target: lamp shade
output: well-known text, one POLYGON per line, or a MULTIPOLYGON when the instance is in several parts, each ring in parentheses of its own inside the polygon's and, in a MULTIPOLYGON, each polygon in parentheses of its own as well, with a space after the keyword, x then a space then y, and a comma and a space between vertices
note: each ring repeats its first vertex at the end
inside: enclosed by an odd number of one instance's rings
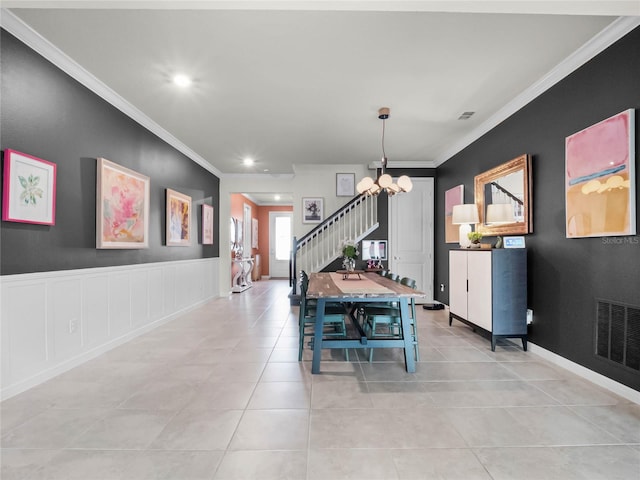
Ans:
POLYGON ((479 222, 479 219, 477 207, 475 204, 462 204, 453 206, 452 219, 452 224, 475 224, 479 222))
POLYGON ((411 180, 408 176, 404 175, 403 175, 398 178, 398 185, 401 191, 408 192, 412 191, 413 185, 411 180))
POLYGON ((393 182, 392 177, 388 174, 382 174, 378 179, 378 183, 380 187, 385 188, 391 186, 393 182))
POLYGON ((509 204, 490 204, 487 206, 486 219, 486 224, 498 224, 511 223, 515 222, 515 217, 514 212, 513 205, 509 204))
POLYGON ((370 189, 374 184, 374 180, 370 177, 365 177, 358 183, 357 188, 358 193, 362 194, 363 193, 370 189))

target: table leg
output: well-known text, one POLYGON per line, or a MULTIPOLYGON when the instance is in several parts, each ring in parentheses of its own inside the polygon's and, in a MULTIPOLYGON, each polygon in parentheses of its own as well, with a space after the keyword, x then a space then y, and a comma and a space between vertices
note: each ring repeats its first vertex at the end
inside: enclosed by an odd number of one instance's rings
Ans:
POLYGON ((232 287, 241 286, 241 282, 240 280, 242 273, 243 269, 242 264, 239 264, 239 269, 237 273, 234 276, 232 280, 232 287))
POLYGON ((244 259, 241 263, 241 268, 240 285, 243 287, 247 286, 246 277, 247 273, 246 268, 247 263, 244 259))
POLYGON ((246 267, 244 275, 244 281, 245 285, 252 286, 251 273, 253 269, 253 261, 252 259, 248 259, 247 261, 246 259, 246 267))
POLYGON ((406 370, 409 373, 415 373, 416 368, 412 335, 411 334, 411 323, 408 305, 408 300, 405 296, 400 298, 401 321, 404 343, 404 351, 406 370))
POLYGON ((316 316, 314 330, 313 351, 312 370, 312 374, 320 373, 320 366, 322 351, 322 342, 324 327, 323 329, 326 299, 322 298, 317 299, 316 316))

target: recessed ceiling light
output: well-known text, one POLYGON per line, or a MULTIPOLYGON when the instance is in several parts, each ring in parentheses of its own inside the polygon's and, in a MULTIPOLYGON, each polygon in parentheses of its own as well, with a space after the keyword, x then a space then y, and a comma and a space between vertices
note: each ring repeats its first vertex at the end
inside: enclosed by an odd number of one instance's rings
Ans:
POLYGON ((274 198, 276 199, 274 200, 280 200, 281 197, 279 197, 281 196, 276 194, 274 198))
POLYGON ((177 86, 185 88, 186 87, 190 86, 192 82, 191 78, 183 74, 178 74, 173 77, 173 81, 177 86))
POLYGON ((243 160, 243 164, 246 166, 251 166, 254 164, 254 160, 253 159, 249 157, 245 157, 243 160))

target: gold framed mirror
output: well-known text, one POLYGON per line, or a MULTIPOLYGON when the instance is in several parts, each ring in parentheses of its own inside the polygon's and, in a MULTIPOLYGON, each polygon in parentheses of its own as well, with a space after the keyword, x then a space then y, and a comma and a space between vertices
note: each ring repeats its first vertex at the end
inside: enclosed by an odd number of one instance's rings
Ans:
POLYGON ((478 208, 479 222, 476 226, 476 230, 487 236, 527 234, 533 232, 532 216, 531 173, 531 156, 524 154, 516 158, 476 176, 475 181, 475 202, 478 208), (510 212, 508 218, 491 218, 492 214, 498 210, 510 212), (497 209, 498 204, 502 207, 505 203, 511 206, 497 209))

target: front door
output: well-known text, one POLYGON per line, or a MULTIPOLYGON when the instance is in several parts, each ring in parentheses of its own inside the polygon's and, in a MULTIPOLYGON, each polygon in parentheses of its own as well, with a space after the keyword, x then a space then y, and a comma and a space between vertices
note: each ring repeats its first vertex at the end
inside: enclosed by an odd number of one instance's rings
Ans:
POLYGON ((433 178, 412 178, 413 188, 411 192, 398 194, 389 198, 389 267, 392 272, 397 274, 401 277, 409 277, 415 279, 417 284, 417 289, 427 294, 427 298, 420 302, 433 302, 433 254, 434 182, 433 178))
POLYGON ((289 260, 291 251, 292 231, 291 225, 292 221, 292 212, 287 212, 271 211, 269 215, 269 274, 270 278, 289 278, 289 260))

